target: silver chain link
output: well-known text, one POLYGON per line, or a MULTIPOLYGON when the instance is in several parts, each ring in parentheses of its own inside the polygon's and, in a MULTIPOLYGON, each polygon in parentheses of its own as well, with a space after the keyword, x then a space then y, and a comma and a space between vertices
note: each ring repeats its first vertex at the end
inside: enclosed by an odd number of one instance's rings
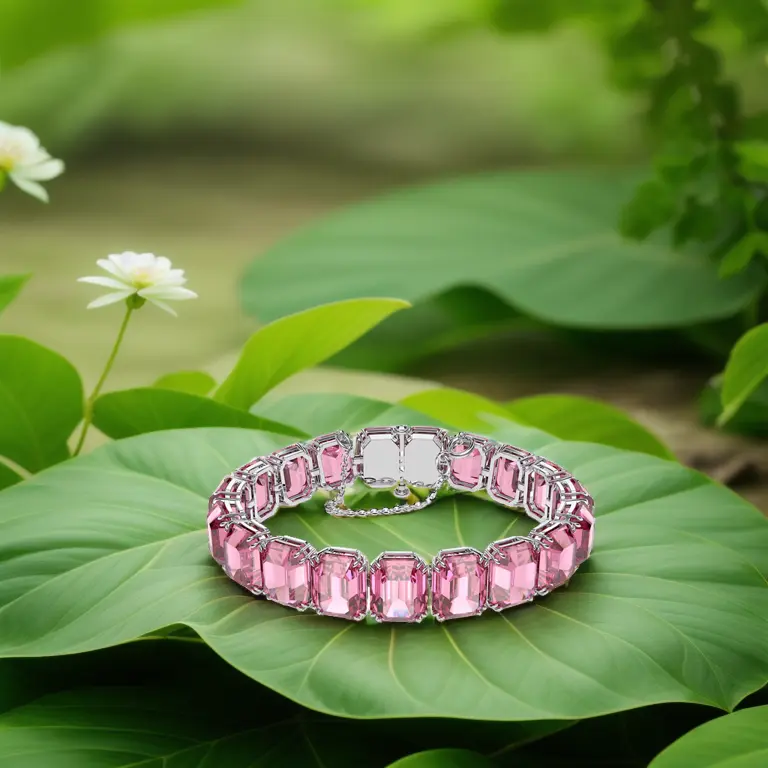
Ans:
POLYGON ((433 503, 440 489, 445 481, 443 475, 437 483, 431 487, 430 493, 425 499, 412 503, 399 504, 392 507, 387 507, 367 509, 353 509, 345 506, 345 496, 348 486, 347 480, 350 472, 349 454, 347 452, 342 463, 342 471, 343 485, 338 489, 332 492, 331 497, 325 504, 325 511, 329 514, 336 517, 368 517, 397 515, 420 510, 433 503))

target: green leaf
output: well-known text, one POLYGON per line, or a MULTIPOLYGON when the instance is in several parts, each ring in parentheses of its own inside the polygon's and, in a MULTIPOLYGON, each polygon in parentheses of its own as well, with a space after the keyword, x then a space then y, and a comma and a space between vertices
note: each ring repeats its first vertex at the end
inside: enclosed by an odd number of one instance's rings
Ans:
MULTIPOLYGON (((15 275, 0 276, 0 313, 14 300, 25 284, 30 278, 32 274, 19 274, 15 275)), ((0 189, 3 187, 0 184, 0 189)))
POLYGON ((674 189, 659 179, 651 179, 638 186, 632 198, 623 209, 620 220, 620 230, 625 236, 641 240, 646 238, 656 230, 668 224, 678 212, 679 203, 674 189))
POLYGON ((309 393, 288 395, 271 402, 262 401, 251 409, 251 413, 278 421, 289 421, 309 435, 318 435, 342 429, 352 431, 365 426, 388 425, 406 423, 413 423, 421 417, 423 423, 423 415, 409 408, 369 398, 338 393, 309 393))
POLYGON ((307 437, 308 433, 294 427, 256 416, 251 413, 237 409, 201 396, 168 389, 138 388, 108 393, 99 397, 94 404, 93 424, 102 432, 113 439, 120 439, 140 434, 165 430, 195 427, 238 427, 272 432, 299 437, 307 437))
POLYGON ((480 432, 494 430, 498 425, 500 420, 508 421, 512 418, 508 410, 500 404, 476 394, 452 388, 436 388, 422 391, 401 399, 401 405, 414 409, 453 426, 461 425, 467 429, 480 432))
MULTIPOLYGON (((459 730, 454 721, 432 720, 427 734, 419 721, 357 723, 350 729, 350 721, 325 717, 301 710, 254 684, 244 685, 207 662, 190 680, 189 670, 173 663, 177 677, 175 684, 126 685, 63 691, 46 695, 0 715, 0 765, 16 768, 124 768, 201 767, 252 768, 266 766, 326 766, 358 768, 364 754, 366 767, 384 766, 424 744, 479 742, 486 747, 510 752, 518 745, 563 729, 562 722, 487 725, 483 723, 469 723, 459 730), (258 716, 254 718, 254 702, 258 703, 258 716), (221 700, 221 691, 226 689, 226 703, 221 700), (378 740, 377 749, 371 750, 372 741, 378 740)), ((134 676, 145 677, 143 666, 135 668, 134 676)), ((113 676, 123 670, 105 670, 113 676)), ((177 647, 177 656, 188 649, 177 647)))
POLYGON ((196 371, 184 371, 163 375, 152 385, 157 388, 166 389, 202 396, 206 396, 213 390, 216 385, 216 380, 208 373, 196 371))
POLYGON ((539 429, 562 439, 597 443, 645 453, 672 460, 673 455, 659 439, 619 409, 605 403, 584 397, 564 395, 543 395, 517 399, 503 406, 480 396, 454 389, 441 388, 421 392, 402 399, 402 404, 427 414, 447 424, 463 424, 475 431, 493 430, 499 426, 499 419, 510 420, 539 429))
POLYGON ((760 183, 768 182, 768 141, 763 141, 756 140, 752 141, 745 141, 737 143, 735 147, 740 159, 739 169, 742 176, 749 181, 760 183))
POLYGON ((0 7, 0 66, 6 70, 25 63, 31 59, 64 46, 84 43, 124 26, 152 22, 179 14, 210 8, 224 7, 234 4, 234 0, 80 0, 64 12, 59 0, 5 0, 0 7))
MULTIPOLYGON (((292 441, 251 430, 207 429, 155 433, 112 443, 0 493, 0 656, 31 656, 76 653, 122 643, 169 625, 187 625, 235 668, 304 706, 333 714, 366 718, 424 716, 511 720, 583 718, 667 701, 696 702, 729 709, 766 682, 768 667, 763 640, 768 594, 762 574, 768 569, 768 521, 742 498, 679 464, 598 445, 560 442, 540 433, 510 426, 496 435, 547 456, 580 477, 596 498, 599 521, 594 555, 565 589, 522 609, 442 625, 429 621, 419 626, 355 624, 292 611, 245 594, 210 561, 203 526, 207 497, 226 471, 292 441)), ((464 544, 483 548, 489 541, 529 529, 528 520, 477 497, 458 495, 402 518, 341 520, 326 515, 320 499, 280 513, 269 526, 277 533, 307 537, 313 544, 358 547, 370 557, 385 549, 412 549, 430 557, 437 549, 464 544)))
POLYGON ((699 768, 763 768, 768 762, 768 706, 759 706, 738 711, 713 720, 691 731, 662 752, 651 763, 649 768, 688 768, 692 766, 699 768))
POLYGON ((398 371, 426 356, 436 354, 464 344, 502 332, 524 330, 536 326, 535 322, 521 315, 496 295, 486 290, 473 287, 459 287, 425 300, 405 313, 396 313, 357 342, 332 358, 329 364, 358 369, 370 369, 380 371, 398 371))
POLYGON ((20 482, 22 478, 17 472, 5 463, 0 456, 0 490, 20 482))
POLYGON ((83 416, 83 391, 78 373, 68 361, 56 353, 25 338, 6 335, 0 337, 0 455, 8 458, 30 472, 35 472, 65 459, 70 455, 66 442, 83 416))
POLYGON ((723 411, 718 420, 719 426, 727 423, 750 395, 768 375, 768 322, 750 329, 735 345, 728 360, 724 373, 722 391, 722 399, 723 411))
POLYGON ((750 232, 745 235, 724 255, 720 265, 719 274, 723 277, 728 277, 743 271, 748 267, 754 255, 760 252, 768 254, 768 233, 762 232, 750 232))
POLYGON ((609 404, 586 397, 565 395, 542 395, 517 399, 506 405, 514 420, 545 431, 562 439, 591 442, 644 453, 666 459, 675 459, 674 455, 656 436, 621 410, 609 404))
POLYGON ((479 753, 466 750, 439 749, 417 753, 401 759, 391 764, 390 768, 489 768, 494 764, 479 753))
POLYGON ((278 384, 299 371, 317 365, 343 349, 394 312, 407 308, 409 304, 398 299, 357 299, 323 305, 277 320, 256 332, 246 344, 233 370, 214 395, 215 400, 246 410, 278 384))
POLYGON ((278 244, 249 267, 242 288, 243 303, 247 312, 267 320, 332 299, 369 295, 399 295, 412 302, 421 302, 459 286, 472 285, 491 291, 522 312, 550 323, 581 328, 624 329, 678 327, 735 314, 761 291, 764 280, 750 273, 722 282, 705 251, 673 251, 666 242, 648 241, 642 244, 623 241, 615 231, 621 202, 629 196, 635 179, 610 175, 536 171, 481 175, 397 192, 338 213, 278 244))
MULTIPOLYGON (((733 416, 722 428, 726 432, 753 436, 763 438, 768 438, 768 380, 766 380, 748 397, 733 416)), ((715 377, 702 391, 699 401, 699 415, 702 423, 708 426, 715 426, 722 410, 721 394, 722 390, 721 377, 715 377)))

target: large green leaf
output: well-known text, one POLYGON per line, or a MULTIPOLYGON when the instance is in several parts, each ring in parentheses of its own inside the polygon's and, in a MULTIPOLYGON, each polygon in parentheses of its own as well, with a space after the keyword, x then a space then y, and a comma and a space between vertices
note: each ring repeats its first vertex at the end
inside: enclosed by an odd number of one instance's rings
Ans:
POLYGON ((396 299, 357 299, 324 305, 277 320, 256 332, 246 344, 233 370, 214 395, 215 400, 246 410, 279 383, 301 370, 315 366, 346 347, 390 315, 409 306, 407 302, 396 299))
POLYGON ((358 396, 339 393, 304 393, 288 395, 270 402, 261 402, 252 408, 251 412, 272 420, 290 423, 314 436, 335 431, 340 429, 353 430, 366 426, 405 424, 439 424, 437 419, 424 418, 424 414, 402 405, 393 405, 384 401, 358 396))
POLYGON ((308 433, 294 427, 279 423, 198 395, 161 388, 138 388, 109 393, 99 397, 95 403, 93 421, 94 425, 110 438, 119 439, 139 434, 164 430, 211 426, 234 427, 262 430, 301 437, 307 437, 308 433))
POLYGON ((763 768, 768 762, 768 705, 741 710, 713 720, 693 730, 666 749, 651 762, 650 768, 688 768, 692 766, 699 768, 763 768))
POLYGON ((65 7, 59 0, 4 0, 0 7, 0 66, 6 70, 60 47, 87 42, 103 34, 123 26, 156 21, 176 14, 231 5, 238 0, 81 0, 65 7))
POLYGON ((56 353, 25 338, 0 335, 0 453, 25 469, 35 472, 69 457, 67 441, 83 415, 83 397, 82 386, 78 373, 68 361, 56 353))
POLYGON ((669 459, 674 457, 660 440, 622 411, 610 405, 590 398, 566 395, 543 395, 517 399, 504 406, 475 394, 448 388, 440 388, 417 393, 403 399, 401 403, 447 423, 462 423, 476 431, 493 430, 501 419, 511 419, 518 423, 540 429, 562 439, 598 443, 641 452, 669 459))
MULTIPOLYGON (((247 596, 209 561, 203 523, 207 495, 229 469, 291 441, 251 430, 207 429, 154 433, 114 443, 0 492, 0 656, 27 656, 73 653, 118 644, 168 625, 187 624, 219 654, 244 673, 305 706, 329 713, 367 718, 422 715, 502 720, 581 718, 666 701, 701 702, 728 709, 767 681, 764 617, 768 603, 763 573, 768 570, 768 521, 740 497, 676 463, 596 445, 560 442, 540 433, 508 427, 499 436, 546 455, 575 473, 596 496, 599 521, 595 554, 567 588, 520 610, 442 625, 430 621, 418 626, 353 624, 296 612, 247 596)), ((310 538, 314 544, 358 547, 370 557, 385 549, 413 549, 428 557, 439 548, 465 544, 481 547, 491 540, 527 529, 526 520, 479 498, 463 495, 445 498, 424 511, 396 519, 336 519, 325 514, 319 500, 274 518, 273 531, 310 538)))
POLYGON ((361 340, 334 356, 332 364, 357 369, 368 369, 382 371, 398 371, 426 356, 436 354, 463 344, 504 332, 524 332, 538 324, 518 312, 492 292, 471 286, 462 286, 422 301, 406 313, 397 313, 375 328, 361 340))
POLYGON ((13 301, 31 276, 30 274, 20 274, 16 275, 0 276, 0 313, 13 301))
POLYGON ((619 210, 634 186, 634 178, 560 171, 487 174, 402 191, 341 211, 275 246, 251 265, 241 290, 246 311, 265 320, 333 299, 395 294, 417 303, 461 285, 478 286, 493 292, 524 313, 550 322, 573 327, 625 329, 677 327, 736 314, 762 289, 761 280, 750 273, 720 281, 715 265, 701 252, 674 252, 665 241, 638 243, 623 241, 616 232, 619 210))
POLYGON ((724 372, 721 397, 723 410, 717 422, 722 425, 728 422, 748 398, 768 376, 768 322, 749 330, 737 343, 732 351, 724 372))

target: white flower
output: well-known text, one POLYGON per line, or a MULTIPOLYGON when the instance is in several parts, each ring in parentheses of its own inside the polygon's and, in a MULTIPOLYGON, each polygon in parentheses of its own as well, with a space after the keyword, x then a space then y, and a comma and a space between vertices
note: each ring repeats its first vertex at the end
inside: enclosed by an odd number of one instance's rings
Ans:
POLYGON ((96 299, 88 305, 89 309, 103 306, 121 301, 135 295, 152 303, 171 314, 176 315, 173 309, 167 305, 164 301, 195 299, 197 294, 183 286, 186 282, 183 269, 173 269, 169 259, 149 253, 123 252, 125 253, 109 255, 108 259, 99 259, 96 264, 109 273, 111 277, 102 276, 82 277, 77 281, 116 289, 96 299))
POLYGON ((48 181, 60 175, 64 170, 64 164, 61 160, 55 159, 41 146, 38 137, 28 128, 13 126, 0 120, 0 176, 5 174, 22 190, 44 202, 48 202, 48 193, 39 182, 48 181))

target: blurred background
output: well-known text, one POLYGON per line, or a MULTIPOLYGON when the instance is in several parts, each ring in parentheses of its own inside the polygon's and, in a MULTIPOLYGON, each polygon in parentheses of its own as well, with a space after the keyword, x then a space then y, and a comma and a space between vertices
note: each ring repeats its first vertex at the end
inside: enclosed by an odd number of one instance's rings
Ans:
MULTIPOLYGON (((65 355, 82 371, 88 387, 96 380, 120 319, 119 306, 91 313, 84 306, 97 294, 75 278, 96 273, 95 259, 126 249, 164 254, 185 270, 200 299, 180 306, 178 321, 148 307, 131 329, 109 388, 145 385, 164 373, 188 368, 223 373, 257 322, 241 311, 237 287, 245 266, 275 242, 327 212, 395 187, 487 169, 549 167, 644 166, 654 146, 644 118, 648 95, 629 86, 609 54, 606 29, 637 12, 643 1, 581 3, 583 13, 558 15, 562 2, 504 4, 503 0, 330 0, 168 1, 91 0, 70 6, 43 0, 0 0, 0 51, 14 63, 0 75, 0 120, 32 127, 52 154, 67 161, 67 174, 49 185, 52 201, 48 208, 7 188, 0 209, 0 273, 33 271, 34 279, 3 317, 4 333, 23 333, 65 355)), ((333 371, 301 378, 286 387, 340 388, 393 398, 423 386, 422 379, 437 380, 504 400, 522 394, 557 391, 593 395, 622 406, 660 434, 684 460, 732 483, 768 510, 764 473, 768 458, 763 442, 720 434, 699 425, 696 404, 702 386, 721 366, 705 356, 654 339, 626 351, 623 340, 588 345, 599 366, 542 365, 523 338, 515 369, 492 357, 469 376, 461 348, 408 367, 408 380, 333 371)), ((745 44, 743 30, 726 20, 710 33, 750 113, 767 107, 765 50, 745 44)), ((569 340, 547 331, 554 351, 569 340)))

